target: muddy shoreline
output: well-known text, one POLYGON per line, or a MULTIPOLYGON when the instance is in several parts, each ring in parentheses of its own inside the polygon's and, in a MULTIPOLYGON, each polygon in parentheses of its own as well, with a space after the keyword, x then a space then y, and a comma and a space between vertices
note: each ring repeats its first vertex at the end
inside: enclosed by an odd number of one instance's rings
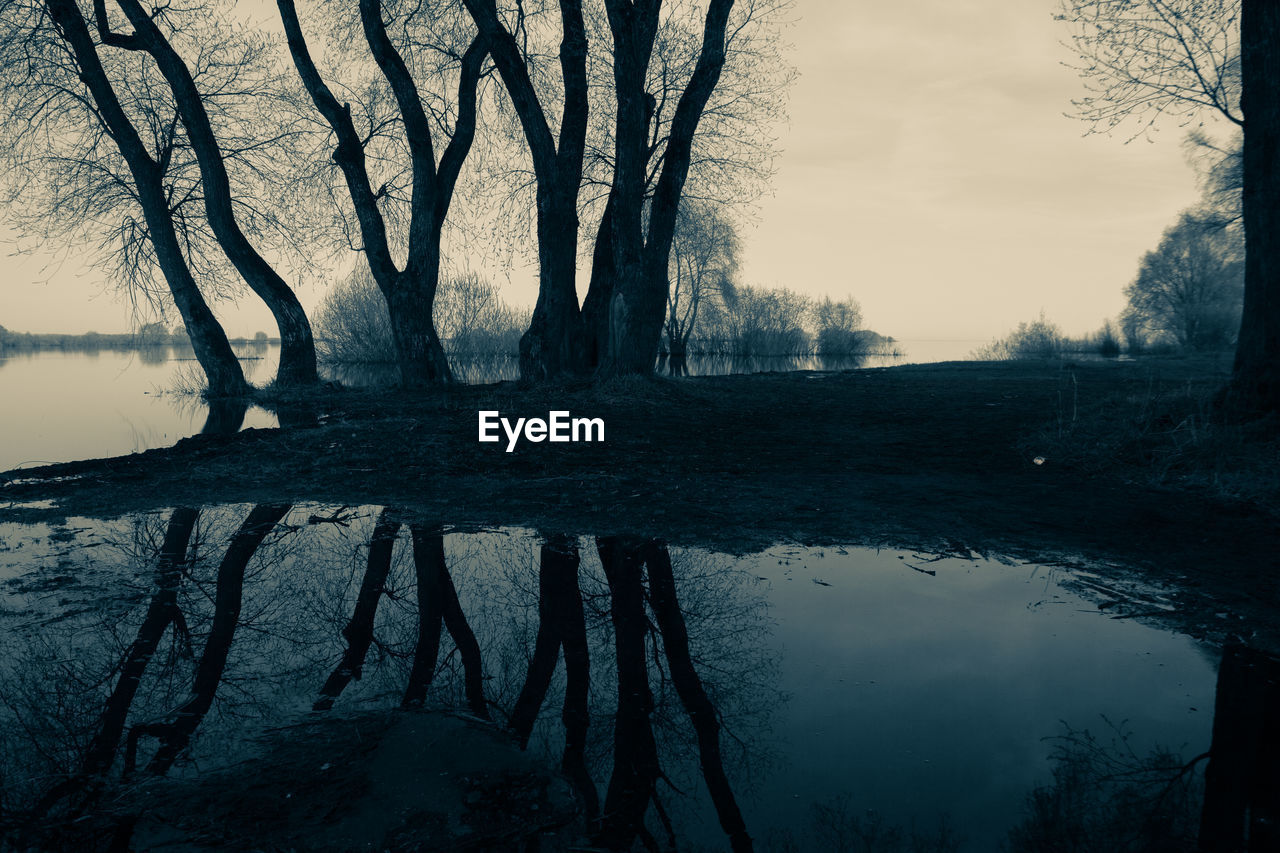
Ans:
POLYGON ((509 525, 567 534, 637 534, 740 554, 780 542, 906 547, 934 553, 979 553, 1101 567, 1113 580, 1169 587, 1176 609, 1163 618, 1196 635, 1219 639, 1236 633, 1275 649, 1280 598, 1280 520, 1268 506, 1171 484, 1153 486, 1140 467, 1067 464, 1038 450, 1036 442, 1064 421, 1130 392, 1218 381, 1220 368, 1192 360, 1127 363, 956 363, 848 371, 621 382, 601 388, 566 386, 529 392, 508 384, 415 394, 333 389, 293 404, 287 428, 188 438, 173 447, 122 457, 61 464, 0 474, 0 521, 37 521, 72 516, 108 517, 181 505, 297 501, 393 505, 405 515, 457 530, 509 525), (495 409, 510 417, 544 417, 552 409, 605 420, 605 443, 522 444, 508 454, 505 443, 477 442, 477 413, 495 409))

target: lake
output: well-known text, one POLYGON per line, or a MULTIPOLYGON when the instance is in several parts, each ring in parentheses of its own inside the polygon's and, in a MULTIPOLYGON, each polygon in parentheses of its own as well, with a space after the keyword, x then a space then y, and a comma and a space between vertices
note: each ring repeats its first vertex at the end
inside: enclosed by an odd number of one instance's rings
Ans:
MULTIPOLYGON (((1169 607, 1156 592, 1121 595, 1084 569, 1023 564, 964 553, 933 555, 887 549, 776 547, 750 556, 734 556, 628 537, 596 538, 512 528, 472 532, 419 523, 382 507, 232 505, 47 524, 0 524, 0 735, 6 816, 32 814, 43 830, 80 815, 58 838, 81 849, 135 832, 135 844, 214 850, 243 830, 264 848, 291 838, 269 813, 305 815, 333 829, 387 768, 375 761, 358 787, 338 798, 321 780, 344 771, 337 749, 305 734, 320 719, 361 719, 406 704, 448 709, 514 731, 546 767, 563 767, 580 806, 608 832, 628 833, 626 814, 649 812, 648 827, 683 850, 725 850, 739 821, 758 850, 997 850, 1014 827, 1061 832, 1062 825, 1028 822, 1034 797, 1096 828, 1138 806, 1168 809, 1159 831, 1182 832, 1189 802, 1168 779, 1169 753, 1184 761, 1208 749, 1220 651, 1129 616, 1169 607), (210 793, 261 802, 258 828, 184 806, 210 793), (287 791, 242 770, 263 754, 302 762, 287 791), (170 777, 182 793, 180 813, 165 812, 165 787, 152 785, 140 806, 120 776, 131 765, 135 778, 170 777)), ((466 809, 488 807, 473 789, 466 809)))
MULTIPOLYGON (((200 377, 191 352, 160 348, 146 353, 43 351, 0 356, 0 438, 0 471, 79 459, 110 457, 168 445, 200 431, 209 412, 197 396, 167 393, 178 385, 190 385, 200 377)), ((736 360, 713 357, 688 359, 691 374, 756 372, 766 370, 826 369, 963 359, 982 341, 951 341, 902 341, 906 356, 824 360, 815 357, 736 360)), ((457 372, 460 380, 475 383, 517 378, 518 366, 513 358, 479 358, 460 361, 457 372)), ((245 346, 238 349, 247 378, 260 386, 274 377, 279 348, 245 346)), ((390 371, 352 367, 326 369, 327 376, 352 385, 389 381, 390 371)), ((276 427, 275 415, 254 406, 246 415, 243 428, 276 427)))

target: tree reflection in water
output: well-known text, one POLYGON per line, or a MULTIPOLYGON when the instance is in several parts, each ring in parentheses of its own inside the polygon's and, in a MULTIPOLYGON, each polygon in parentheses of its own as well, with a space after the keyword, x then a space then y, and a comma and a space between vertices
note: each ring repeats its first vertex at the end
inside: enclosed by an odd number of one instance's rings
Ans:
MULTIPOLYGON (((742 850, 964 850, 948 827, 916 834, 854 808, 863 779, 814 803, 810 825, 754 841, 750 813, 744 815, 745 782, 763 769, 773 748, 770 715, 781 700, 762 590, 729 559, 694 551, 671 551, 659 539, 508 532, 455 533, 392 508, 293 510, 283 504, 251 507, 183 508, 110 525, 92 559, 113 565, 78 597, 57 586, 65 577, 32 578, 23 589, 56 591, 60 605, 34 607, 20 630, 6 632, 0 682, 3 791, 0 821, 19 846, 54 849, 125 849, 142 804, 128 794, 141 780, 176 775, 195 783, 253 753, 248 737, 350 719, 374 709, 448 709, 510 734, 516 748, 557 763, 574 791, 580 817, 572 832, 577 842, 611 850, 685 848, 695 825, 714 814, 721 846, 742 850)), ((1201 822, 1200 761, 1187 763, 1167 753, 1138 756, 1080 733, 1064 742, 1053 783, 1032 792, 1027 815, 1008 840, 1010 850, 1197 850, 1275 850, 1276 760, 1276 662, 1251 650, 1229 646, 1221 663, 1213 747, 1201 822), (1061 846, 1073 836, 1087 846, 1061 846)), ((307 767, 324 762, 320 737, 307 767)))
MULTIPOLYGON (((522 748, 559 742, 560 764, 580 800, 583 838, 612 850, 681 837, 664 784, 699 769, 734 850, 752 849, 720 752, 720 716, 693 658, 699 632, 680 605, 670 553, 654 539, 601 539, 585 597, 578 538, 548 534, 539 547, 536 592, 529 588, 529 564, 504 562, 504 535, 451 535, 393 509, 313 513, 304 521, 286 505, 264 505, 245 510, 183 508, 137 521, 133 537, 113 542, 123 566, 151 565, 149 589, 63 616, 60 631, 33 624, 3 674, 3 698, 20 725, 6 727, 6 741, 20 741, 5 767, 4 821, 30 846, 96 848, 125 845, 138 813, 121 805, 132 778, 192 773, 235 762, 249 728, 277 719, 312 688, 312 710, 342 714, 396 696, 401 707, 455 707, 479 719, 496 718, 522 748), (562 698, 547 700, 556 688, 560 656, 565 660, 562 698), (542 710, 559 704, 558 735, 542 710), (537 612, 530 632, 511 613, 537 612)), ((760 619, 760 602, 703 594, 699 610, 710 626, 728 618, 760 619)), ((701 660, 716 660, 718 677, 750 685, 748 674, 731 672, 736 661, 766 672, 757 649, 718 657, 712 637, 701 660)), ((746 705, 737 686, 721 690, 741 719, 746 705)), ((747 637, 760 626, 741 623, 732 634, 747 637)), ((732 582, 707 589, 735 590, 732 582)), ((726 562, 703 573, 725 572, 726 562)))

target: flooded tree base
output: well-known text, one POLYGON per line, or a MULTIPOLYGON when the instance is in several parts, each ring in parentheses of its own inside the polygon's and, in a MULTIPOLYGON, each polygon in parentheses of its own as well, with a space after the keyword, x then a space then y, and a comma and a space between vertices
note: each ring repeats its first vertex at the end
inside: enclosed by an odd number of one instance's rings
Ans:
MULTIPOLYGON (((1272 502, 1236 499, 1179 485, 1175 476, 1156 486, 1138 461, 1099 465, 1055 455, 1055 437, 1126 400, 1138 412, 1163 388, 1217 387, 1222 366, 1190 359, 1127 363, 952 363, 826 374, 802 373, 667 380, 623 380, 603 387, 569 386, 524 390, 508 384, 400 394, 339 390, 299 400, 288 428, 196 437, 142 454, 13 472, 1 492, 0 519, 29 520, 76 515, 102 516, 188 504, 313 501, 350 505, 393 502, 414 518, 460 530, 506 525, 571 532, 642 534, 741 553, 779 542, 893 545, 943 553, 996 553, 1045 562, 1066 560, 1110 565, 1112 576, 1134 571, 1145 581, 1177 586, 1175 618, 1196 634, 1221 636, 1234 630, 1225 613, 1247 614, 1253 629, 1275 636, 1280 599, 1280 529, 1272 502), (550 408, 605 421, 604 443, 523 444, 508 454, 503 443, 477 442, 477 411, 498 410, 511 417, 545 416, 550 408)), ((1280 488, 1271 472, 1262 470, 1263 490, 1280 488)))

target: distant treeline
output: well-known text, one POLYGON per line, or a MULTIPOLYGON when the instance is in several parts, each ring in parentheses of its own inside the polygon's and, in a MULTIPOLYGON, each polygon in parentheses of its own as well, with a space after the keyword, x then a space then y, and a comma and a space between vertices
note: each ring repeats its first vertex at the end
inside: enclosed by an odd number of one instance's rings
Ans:
MULTIPOLYGON (((684 346, 687 354, 729 356, 736 358, 889 355, 902 354, 893 339, 861 327, 861 309, 854 298, 817 300, 784 288, 758 288, 721 281, 694 297, 701 300, 701 310, 683 322, 680 332, 674 331, 669 317, 658 353, 665 357, 684 346)), ((473 274, 443 279, 433 306, 441 341, 456 370, 461 369, 457 356, 518 356, 520 338, 530 319, 530 310, 505 303, 495 285, 473 274)), ((331 289, 316 312, 314 328, 321 361, 333 364, 390 364, 396 358, 387 306, 368 270, 361 267, 331 289)))
MULTIPOLYGON (((0 353, 52 350, 59 351, 98 351, 102 350, 129 351, 167 347, 191 348, 190 340, 184 329, 179 326, 171 330, 160 323, 148 323, 129 333, 108 333, 90 332, 82 334, 46 334, 13 332, 0 325, 0 353)), ((263 346, 280 343, 278 338, 270 338, 261 330, 252 338, 230 338, 230 344, 245 346, 263 346)))
MULTIPOLYGON (((894 339, 861 327, 862 317, 859 303, 851 297, 836 301, 830 298, 814 299, 786 288, 762 288, 723 282, 708 298, 686 340, 686 350, 689 354, 728 355, 737 357, 901 355, 894 339)), ((663 342, 663 351, 671 351, 672 337, 669 328, 663 342)))

